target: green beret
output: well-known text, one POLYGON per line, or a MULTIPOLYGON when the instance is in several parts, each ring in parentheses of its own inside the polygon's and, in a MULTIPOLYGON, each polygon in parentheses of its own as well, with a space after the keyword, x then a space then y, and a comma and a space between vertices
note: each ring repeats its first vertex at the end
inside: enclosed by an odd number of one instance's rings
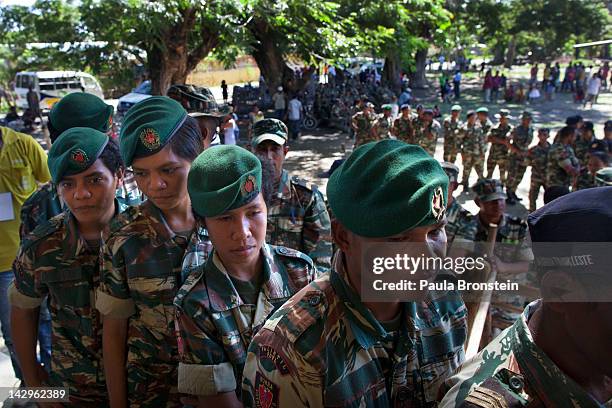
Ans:
POLYGON ((381 106, 382 110, 392 110, 393 108, 391 104, 385 104, 381 106))
POLYGON ((63 132, 68 129, 75 127, 89 127, 105 133, 107 132, 112 122, 113 107, 104 103, 99 97, 88 93, 80 92, 76 92, 66 95, 54 104, 49 114, 49 120, 52 127, 58 134, 63 132))
POLYGON ((221 145, 204 151, 193 161, 188 177, 188 190, 195 213, 204 217, 214 217, 222 214, 230 210, 244 206, 256 198, 261 189, 262 168, 259 159, 254 155, 243 148, 233 145, 221 145))
POLYGON ((502 184, 500 180, 494 179, 480 179, 473 187, 472 185, 472 190, 476 195, 479 200, 483 202, 491 201, 503 198, 503 199, 507 198, 502 184))
POLYGON ((596 172, 595 179, 595 185, 599 187, 606 186, 612 186, 612 167, 608 167, 600 169, 596 172))
POLYGON ((252 146, 256 146, 266 140, 270 140, 280 145, 284 145, 287 141, 288 131, 287 126, 281 120, 268 118, 256 122, 253 126, 253 133, 252 146))
POLYGON ((456 104, 451 106, 451 111, 461 111, 462 109, 463 108, 459 105, 456 104))
POLYGON ((54 183, 61 181, 63 177, 80 173, 84 171, 92 165, 99 157, 108 143, 109 138, 106 134, 92 128, 80 127, 74 127, 62 133, 52 145, 48 155, 48 166, 54 183))
POLYGON ((420 147, 397 140, 383 140, 362 145, 353 152, 346 161, 333 172, 327 186, 328 199, 333 213, 340 223, 355 234, 366 237, 389 237, 410 229, 439 222, 444 218, 447 200, 448 178, 439 163, 420 147))
POLYGON ((128 110, 124 119, 120 135, 120 149, 122 158, 126 166, 131 166, 134 158, 145 157, 155 154, 163 148, 182 125, 187 117, 187 112, 176 100, 163 96, 154 96, 138 103, 128 110))
POLYGON ((476 113, 488 113, 488 108, 486 107, 479 107, 476 111, 476 113))

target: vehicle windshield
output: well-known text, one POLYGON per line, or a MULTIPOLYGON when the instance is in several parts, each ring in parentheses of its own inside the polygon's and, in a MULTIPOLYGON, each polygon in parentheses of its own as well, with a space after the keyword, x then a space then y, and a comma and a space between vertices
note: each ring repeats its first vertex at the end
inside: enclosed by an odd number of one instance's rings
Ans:
POLYGON ((138 85, 133 91, 135 93, 150 95, 151 93, 151 81, 147 80, 138 85))

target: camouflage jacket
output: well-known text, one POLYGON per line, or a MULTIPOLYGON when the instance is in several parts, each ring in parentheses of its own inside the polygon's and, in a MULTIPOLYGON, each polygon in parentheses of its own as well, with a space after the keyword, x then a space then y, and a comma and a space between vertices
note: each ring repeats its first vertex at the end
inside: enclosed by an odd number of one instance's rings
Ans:
MULTIPOLYGON (((21 308, 31 309, 39 307, 44 298, 48 295, 48 305, 52 320, 52 330, 53 344, 51 356, 51 366, 50 385, 56 387, 68 387, 71 403, 76 406, 103 405, 108 404, 102 357, 102 326, 98 311, 94 308, 97 290, 100 280, 100 251, 98 247, 91 248, 78 232, 76 221, 70 211, 61 213, 34 229, 32 233, 23 238, 20 250, 14 263, 15 278, 14 285, 10 290, 11 303, 21 308)), ((115 202, 119 211, 126 209, 115 202)))
POLYGON ((542 305, 539 300, 528 305, 520 317, 513 325, 502 332, 473 358, 465 363, 457 374, 447 381, 448 391, 439 406, 440 408, 473 407, 491 408, 500 407, 564 407, 587 408, 603 408, 604 404, 598 403, 572 379, 567 376, 535 343, 527 323, 535 311, 542 305))
POLYGON ((441 293, 431 293, 427 300, 419 303, 403 302, 397 326, 387 331, 361 301, 359 295, 348 283, 344 267, 344 256, 340 251, 335 259, 332 271, 316 280, 293 297, 269 318, 250 345, 244 371, 243 390, 243 402, 246 407, 265 406, 284 407, 347 407, 432 406, 437 397, 438 388, 464 360, 463 346, 466 336, 466 308, 456 293, 452 300, 441 293))
POLYGON ((460 131, 463 125, 463 123, 460 119, 454 120, 450 117, 446 117, 443 122, 443 135, 445 144, 455 144, 458 148, 461 144, 460 131))
MULTIPOLYGON (((161 379, 167 386, 176 388, 178 361, 178 353, 174 322, 175 317, 174 298, 183 281, 194 268, 204 264, 212 248, 206 230, 199 223, 189 238, 178 235, 170 229, 161 212, 152 202, 146 201, 138 207, 132 207, 112 221, 109 237, 103 246, 102 275, 96 306, 102 314, 117 318, 129 318, 128 352, 127 361, 128 389, 132 383, 137 390, 138 385, 161 379), (130 371, 140 372, 134 376, 130 371)), ((161 407, 166 403, 157 402, 161 407)))
POLYGON ((546 173, 547 179, 546 184, 548 187, 557 185, 562 186, 570 186, 572 183, 573 176, 568 173, 567 172, 564 167, 569 166, 575 167, 578 166, 578 161, 571 146, 558 143, 554 143, 550 148, 547 158, 547 168, 546 173))
POLYGON ((551 145, 547 142, 545 147, 539 144, 529 149, 529 163, 531 166, 531 170, 532 178, 536 177, 546 182, 546 172, 548 160, 548 153, 550 149, 551 145))
POLYGON ((393 120, 391 116, 387 117, 380 115, 373 124, 373 128, 375 129, 377 136, 379 140, 386 139, 390 138, 391 134, 391 130, 393 125, 393 120))
POLYGON ((451 249, 452 245, 456 238, 464 239, 462 237, 469 237, 466 239, 471 239, 475 234, 476 225, 473 221, 474 216, 459 204, 456 199, 453 199, 451 204, 447 211, 446 215, 447 223, 445 227, 447 238, 447 252, 451 249))
POLYGON ((412 118, 406 119, 400 116, 399 118, 395 119, 393 126, 393 130, 398 140, 404 141, 408 143, 414 143, 414 130, 412 120, 412 118))
POLYGON ((437 120, 434 120, 426 127, 422 121, 416 121, 417 125, 414 129, 414 135, 415 143, 422 147, 426 151, 433 156, 435 152, 437 141, 441 131, 441 126, 437 120))
POLYGON ((484 123, 479 120, 476 121, 476 124, 481 128, 483 135, 485 139, 486 140, 489 135, 489 134, 493 127, 493 124, 491 120, 487 118, 487 119, 484 123))
MULTIPOLYGON (((49 182, 39 187, 24 203, 21 210, 21 215, 20 236, 24 237, 31 232, 40 224, 63 212, 65 208, 58 194, 55 183, 49 182)), ((142 194, 135 183, 133 176, 126 175, 123 181, 123 185, 116 191, 116 197, 121 205, 130 206, 137 205, 141 203, 142 194)))
POLYGON ((578 159, 582 166, 586 166, 587 162, 587 156, 591 145, 596 138, 592 138, 590 141, 586 141, 580 136, 575 142, 573 149, 576 157, 578 159))
POLYGON ((287 171, 283 170, 277 192, 272 198, 268 206, 268 219, 266 237, 266 242, 273 245, 283 246, 295 249, 308 255, 314 262, 319 273, 326 273, 330 268, 332 252, 331 235, 331 223, 323 195, 315 188, 308 188, 304 180, 289 176, 287 171))
MULTIPOLYGON (((501 126, 501 124, 498 124, 492 128, 491 128, 489 136, 493 139, 499 141, 509 140, 510 135, 512 132, 513 128, 511 125, 501 126)), ((506 154, 508 151, 508 147, 504 145, 497 143, 491 143, 491 153, 496 152, 506 154)))
POLYGON ((355 114, 352 118, 352 122, 355 129, 355 145, 359 146, 366 143, 377 140, 372 134, 372 127, 376 118, 375 114, 367 115, 362 111, 355 114))
POLYGON ((467 122, 461 130, 462 148, 461 152, 471 155, 480 156, 484 157, 485 151, 485 138, 481 128, 477 125, 470 126, 467 122))
POLYGON ((256 304, 251 304, 246 296, 241 296, 240 287, 234 284, 235 280, 229 276, 215 251, 205 265, 192 272, 179 291, 175 299, 177 311, 177 332, 180 360, 178 372, 178 388, 181 393, 209 396, 224 392, 236 391, 240 396, 243 369, 247 354, 247 349, 252 339, 268 317, 292 296, 314 279, 315 271, 312 261, 305 255, 289 248, 266 245, 262 246, 263 265, 263 278, 256 304))
MULTIPOLYGON (((523 152, 528 152, 529 145, 530 145, 533 139, 533 127, 526 128, 520 125, 513 129, 511 137, 512 145, 518 149, 523 152)), ((516 156, 516 154, 512 153, 510 154, 516 156)), ((522 159, 526 161, 526 158, 522 159)))

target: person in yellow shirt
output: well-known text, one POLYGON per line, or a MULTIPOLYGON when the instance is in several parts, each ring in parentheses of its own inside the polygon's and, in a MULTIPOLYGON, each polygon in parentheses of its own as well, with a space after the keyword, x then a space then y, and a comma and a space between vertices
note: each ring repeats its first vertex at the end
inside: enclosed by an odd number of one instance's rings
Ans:
POLYGON ((20 225, 20 210, 24 202, 37 188, 39 183, 46 183, 51 179, 47 164, 47 157, 45 152, 38 142, 29 135, 16 132, 6 127, 0 127, 0 272, 0 326, 5 343, 10 353, 12 363, 16 376, 20 377, 20 371, 15 355, 10 332, 10 308, 7 293, 7 289, 14 279, 12 265, 17 253, 20 241, 19 231, 20 225))

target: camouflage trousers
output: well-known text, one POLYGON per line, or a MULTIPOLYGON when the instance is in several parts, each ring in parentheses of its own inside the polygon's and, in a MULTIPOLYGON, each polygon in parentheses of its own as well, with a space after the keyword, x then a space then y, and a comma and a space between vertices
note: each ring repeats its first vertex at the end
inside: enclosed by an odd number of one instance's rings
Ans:
POLYGON ((58 371, 51 371, 49 385, 52 387, 64 387, 68 389, 69 399, 69 403, 62 404, 69 407, 100 408, 110 407, 106 385, 102 374, 100 379, 93 378, 89 378, 90 382, 83 382, 84 379, 91 376, 91 374, 78 373, 74 373, 81 381, 77 383, 69 376, 63 376, 64 373, 59 373, 58 371))
POLYGON ((536 204, 539 193, 541 188, 545 188, 545 178, 539 175, 535 175, 532 173, 530 185, 529 196, 529 212, 532 212, 536 210, 536 204))
POLYGON ((444 161, 448 162, 453 163, 456 161, 457 154, 459 149, 458 148, 458 143, 454 140, 449 140, 445 139, 444 142, 444 154, 443 152, 444 161))
POLYGON ((472 168, 476 171, 479 179, 483 178, 483 171, 484 157, 481 155, 475 155, 466 153, 462 153, 463 170, 462 177, 462 183, 467 185, 472 168))
POLYGON ((128 398, 130 408, 182 408, 183 404, 180 401, 181 394, 178 393, 178 365, 156 362, 140 366, 128 362, 127 367, 128 398))
POLYGON ((527 167, 526 160, 522 157, 510 153, 509 158, 507 184, 506 183, 507 188, 514 192, 515 192, 523 177, 527 167))
POLYGON ((437 140, 436 138, 432 139, 426 138, 428 137, 423 137, 418 143, 423 149, 433 157, 435 153, 437 140))
MULTIPOLYGON (((493 145, 489 153, 487 160, 487 177, 491 178, 496 166, 499 166, 500 175, 500 179, 502 184, 506 185, 507 173, 507 163, 508 153, 503 149, 498 148, 497 145, 493 145)), ((500 146, 504 148, 504 146, 500 146)))
POLYGON ((577 190, 590 188, 595 187, 594 181, 594 177, 592 176, 587 172, 582 172, 578 177, 576 183, 576 188, 577 190))

